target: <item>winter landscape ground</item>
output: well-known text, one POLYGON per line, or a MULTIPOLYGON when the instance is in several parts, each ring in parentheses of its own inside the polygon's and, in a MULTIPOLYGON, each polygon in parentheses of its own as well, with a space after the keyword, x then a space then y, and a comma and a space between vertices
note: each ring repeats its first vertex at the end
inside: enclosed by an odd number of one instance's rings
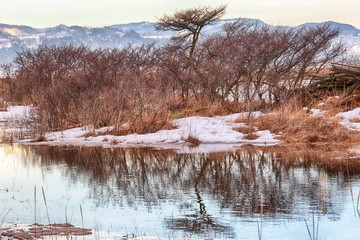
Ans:
POLYGON ((355 239, 359 236, 360 162, 360 30, 350 25, 334 22, 306 23, 296 27, 274 26, 252 19, 223 19, 227 6, 184 9, 159 18, 157 23, 145 22, 94 28, 62 25, 46 29, 0 24, 0 61, 1 65, 0 88, 0 204, 0 234, 7 239, 67 239, 78 236, 84 239, 264 239, 355 239))

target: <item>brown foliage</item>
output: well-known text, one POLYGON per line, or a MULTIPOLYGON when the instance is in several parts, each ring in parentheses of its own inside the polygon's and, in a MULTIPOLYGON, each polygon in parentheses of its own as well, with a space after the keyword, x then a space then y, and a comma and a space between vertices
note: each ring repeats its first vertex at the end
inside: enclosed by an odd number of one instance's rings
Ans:
POLYGON ((196 147, 200 145, 201 143, 201 141, 195 137, 194 137, 190 135, 191 136, 187 136, 189 137, 183 140, 190 144, 191 147, 196 147))
POLYGON ((217 8, 201 7, 177 12, 172 16, 161 17, 157 26, 159 30, 187 31, 178 41, 174 41, 165 46, 144 45, 136 47, 132 46, 122 49, 100 49, 92 50, 84 46, 44 46, 19 53, 14 63, 16 71, 9 83, 8 93, 12 101, 20 101, 30 103, 37 107, 37 117, 36 122, 41 124, 42 131, 63 129, 68 127, 90 125, 95 127, 112 126, 121 134, 124 130, 120 127, 125 123, 129 123, 128 133, 133 132, 143 133, 152 132, 168 125, 169 112, 174 118, 195 114, 214 115, 246 110, 251 112, 275 103, 280 104, 296 94, 302 86, 308 73, 315 73, 325 68, 326 64, 341 54, 343 49, 341 45, 330 45, 332 39, 338 35, 338 30, 331 30, 328 25, 316 28, 290 29, 277 27, 273 28, 243 21, 227 24, 222 32, 200 40, 200 33, 204 26, 208 25, 223 15, 226 7, 222 6, 217 8))
POLYGON ((334 120, 321 116, 311 117, 309 112, 300 108, 296 108, 296 106, 289 104, 289 105, 278 111, 272 114, 260 117, 256 120, 255 124, 259 129, 263 130, 267 129, 274 133, 281 134, 281 139, 290 142, 303 142, 307 143, 322 142, 330 142, 335 143, 340 142, 349 143, 356 138, 357 134, 352 132, 334 120))

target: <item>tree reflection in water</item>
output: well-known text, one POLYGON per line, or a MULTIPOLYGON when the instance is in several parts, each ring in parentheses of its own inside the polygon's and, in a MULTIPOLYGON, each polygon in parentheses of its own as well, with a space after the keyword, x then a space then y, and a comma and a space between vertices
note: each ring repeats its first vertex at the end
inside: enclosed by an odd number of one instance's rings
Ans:
MULTIPOLYGON (((163 225, 168 229, 193 234, 203 234, 233 238, 236 234, 231 224, 222 218, 226 212, 242 221, 256 221, 260 215, 260 195, 264 194, 264 220, 302 219, 314 209, 320 212, 319 199, 319 181, 325 173, 328 175, 332 198, 341 198, 348 194, 348 179, 358 177, 360 173, 360 160, 329 156, 330 149, 308 149, 277 147, 253 147, 249 146, 235 152, 227 153, 187 154, 177 154, 171 151, 158 151, 150 149, 118 149, 58 147, 27 147, 25 152, 30 156, 26 158, 27 164, 46 166, 65 164, 63 174, 71 177, 72 182, 85 182, 90 191, 88 197, 95 200, 98 207, 114 206, 135 208, 146 207, 150 212, 153 208, 168 205, 176 206, 177 212, 171 213, 163 219, 163 225)), ((342 210, 342 205, 333 206, 330 199, 326 199, 327 217, 337 219, 342 210)))

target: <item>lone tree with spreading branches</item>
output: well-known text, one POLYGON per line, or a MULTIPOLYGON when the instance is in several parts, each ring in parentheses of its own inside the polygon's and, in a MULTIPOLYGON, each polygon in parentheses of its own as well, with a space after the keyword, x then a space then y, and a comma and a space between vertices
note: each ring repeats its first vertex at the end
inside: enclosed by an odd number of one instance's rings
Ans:
POLYGON ((183 10, 175 12, 172 16, 165 15, 161 17, 155 27, 159 31, 167 31, 171 30, 179 33, 174 39, 184 43, 190 41, 188 45, 186 45, 185 50, 188 50, 188 54, 186 56, 191 66, 191 67, 195 68, 194 53, 195 48, 198 41, 202 29, 206 26, 211 24, 215 21, 222 17, 225 13, 226 5, 221 6, 216 8, 206 7, 200 7, 183 10))

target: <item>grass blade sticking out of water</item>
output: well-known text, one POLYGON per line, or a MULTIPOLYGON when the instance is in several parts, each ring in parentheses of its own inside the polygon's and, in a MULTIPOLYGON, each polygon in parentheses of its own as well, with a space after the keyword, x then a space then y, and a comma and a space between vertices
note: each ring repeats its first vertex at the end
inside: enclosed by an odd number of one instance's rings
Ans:
POLYGON ((325 173, 326 174, 324 170, 323 175, 324 188, 323 191, 324 189, 323 198, 323 206, 322 204, 323 210, 324 215, 326 212, 325 206, 326 207, 325 203, 325 199, 327 191, 326 181, 326 177, 325 173))
POLYGON ((347 159, 347 166, 346 164, 347 170, 347 177, 349 184, 350 191, 352 200, 353 206, 354 215, 356 216, 356 210, 353 192, 352 187, 350 176, 349 171, 349 166, 348 166, 349 164, 347 159))
POLYGON ((319 179, 319 193, 318 206, 320 210, 322 203, 322 187, 321 176, 319 179))
POLYGON ((67 214, 67 207, 65 205, 65 223, 68 223, 67 214))
POLYGON ((352 185, 349 179, 349 184, 351 196, 352 199, 354 212, 354 213, 356 217, 355 204, 354 197, 352 187, 352 185))
POLYGON ((360 190, 359 188, 358 199, 357 197, 356 211, 357 211, 359 218, 360 216, 359 206, 360 194, 360 190))
MULTIPOLYGON (((84 230, 84 224, 83 213, 81 203, 80 205, 80 210, 82 223, 82 227, 84 230)), ((84 235, 83 238, 84 240, 84 235)))
POLYGON ((317 224, 316 229, 316 240, 320 239, 318 237, 319 229, 319 225, 320 219, 318 214, 317 224))
POLYGON ((37 225, 36 227, 37 223, 36 225, 36 184, 34 187, 34 218, 35 232, 35 238, 37 236, 36 229, 37 225))
POLYGON ((9 209, 2 219, 1 224, 3 224, 5 219, 11 210, 12 209, 9 209))
POLYGON ((310 240, 312 240, 312 237, 308 223, 307 223, 306 219, 304 219, 308 233, 310 240))
POLYGON ((83 213, 81 203, 80 205, 80 210, 82 222, 82 226, 84 229, 84 224, 83 213))
POLYGON ((306 220, 307 219, 304 219, 306 226, 307 230, 310 240, 316 240, 318 239, 319 223, 319 216, 318 218, 317 225, 316 227, 315 218, 315 212, 313 208, 312 217, 312 234, 311 234, 310 228, 306 220))
POLYGON ((44 201, 46 208, 47 216, 49 224, 51 224, 49 214, 47 203, 46 198, 43 187, 42 188, 42 192, 44 201))
POLYGON ((312 217, 313 225, 313 240, 315 240, 315 219, 314 208, 313 211, 312 217))
POLYGON ((259 239, 260 240, 262 239, 261 233, 261 229, 259 228, 261 228, 259 224, 259 221, 257 221, 258 237, 259 239))
POLYGON ((263 239, 262 238, 262 226, 263 210, 263 193, 261 193, 261 207, 260 211, 261 215, 260 224, 259 226, 259 221, 257 221, 258 235, 259 240, 263 239))
POLYGON ((330 186, 328 176, 328 174, 326 174, 326 181, 328 192, 330 204, 330 207, 332 207, 332 203, 331 196, 330 186))

